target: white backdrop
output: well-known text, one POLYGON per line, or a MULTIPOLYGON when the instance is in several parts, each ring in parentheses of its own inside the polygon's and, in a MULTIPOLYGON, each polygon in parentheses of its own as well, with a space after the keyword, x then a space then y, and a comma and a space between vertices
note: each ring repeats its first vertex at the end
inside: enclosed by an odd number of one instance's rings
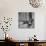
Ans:
MULTIPOLYGON (((45 33, 45 21, 44 20, 45 20, 45 15, 46 15, 45 11, 46 12, 46 9, 45 6, 44 7, 40 7, 40 8, 34 8, 30 6, 29 1, 28 0, 0 0, 0 17, 4 17, 5 15, 6 17, 12 17, 13 19, 12 25, 10 31, 7 32, 10 33, 12 36, 15 37, 17 40, 26 40, 29 39, 29 37, 32 37, 35 34, 37 35, 37 39, 39 39, 39 40, 44 40, 45 39, 45 35, 46 33, 45 33), (18 12, 35 12, 35 28, 34 29, 20 29, 18 28, 18 12)), ((0 39, 4 39, 3 35, 4 33, 2 31, 0 31, 0 39), (3 33, 3 34, 2 33, 3 33)), ((0 19, 2 19, 0 18, 0 19)))

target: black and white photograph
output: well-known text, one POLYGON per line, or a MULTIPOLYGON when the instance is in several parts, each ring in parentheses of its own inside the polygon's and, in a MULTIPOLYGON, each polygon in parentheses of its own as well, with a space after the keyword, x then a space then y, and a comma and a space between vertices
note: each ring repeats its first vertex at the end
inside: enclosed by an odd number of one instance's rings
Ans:
POLYGON ((34 28, 34 12, 18 12, 18 28, 34 28))

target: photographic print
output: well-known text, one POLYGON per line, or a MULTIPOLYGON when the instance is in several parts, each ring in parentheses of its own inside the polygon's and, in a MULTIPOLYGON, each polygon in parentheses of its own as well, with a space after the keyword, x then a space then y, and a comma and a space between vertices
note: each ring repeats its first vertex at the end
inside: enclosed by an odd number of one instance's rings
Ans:
POLYGON ((18 12, 18 28, 34 28, 34 12, 18 12))

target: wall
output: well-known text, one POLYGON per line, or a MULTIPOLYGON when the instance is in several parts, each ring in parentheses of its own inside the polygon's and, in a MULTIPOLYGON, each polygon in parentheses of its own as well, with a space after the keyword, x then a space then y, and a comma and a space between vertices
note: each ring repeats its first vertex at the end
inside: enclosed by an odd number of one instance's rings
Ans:
MULTIPOLYGON (((46 15, 45 11, 46 13, 46 8, 44 8, 44 6, 39 8, 35 8, 31 7, 28 0, 15 0, 17 1, 13 0, 0 0, 0 18, 4 16, 8 17, 12 17, 13 19, 12 25, 10 31, 7 32, 9 33, 18 40, 26 40, 30 38, 28 37, 32 37, 35 33, 36 34, 38 39, 40 40, 44 40, 46 38, 44 37, 45 33, 44 35, 45 31, 44 33, 45 27, 44 29, 45 25, 44 27, 45 23, 44 19, 45 21, 45 16, 43 15, 46 15), (18 26, 18 12, 35 12, 35 28, 33 29, 19 29, 18 26)), ((3 31, 0 31, 0 35, 2 35, 2 32, 4 35, 3 31)), ((4 39, 4 37, 0 36, 0 39, 4 39)))

